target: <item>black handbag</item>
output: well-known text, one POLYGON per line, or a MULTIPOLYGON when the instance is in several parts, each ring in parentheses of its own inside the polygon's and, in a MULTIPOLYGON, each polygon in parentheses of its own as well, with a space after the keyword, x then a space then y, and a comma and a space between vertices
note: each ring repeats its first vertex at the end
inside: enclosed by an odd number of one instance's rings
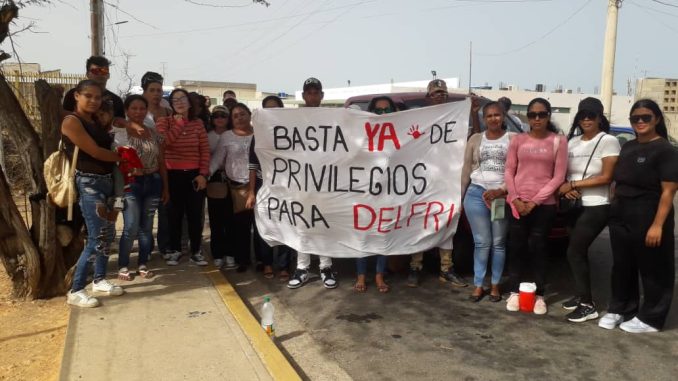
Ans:
MULTIPOLYGON (((558 207, 558 211, 563 214, 571 214, 579 211, 583 206, 581 198, 571 199, 561 196, 559 199, 558 207)), ((605 135, 603 134, 598 140, 591 153, 582 176, 582 180, 584 179, 590 163, 595 152, 600 142, 605 135)))

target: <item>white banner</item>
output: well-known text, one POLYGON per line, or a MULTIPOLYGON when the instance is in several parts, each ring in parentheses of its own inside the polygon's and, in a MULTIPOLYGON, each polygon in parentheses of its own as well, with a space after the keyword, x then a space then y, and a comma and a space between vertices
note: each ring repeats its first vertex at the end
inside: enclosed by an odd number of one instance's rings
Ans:
POLYGON ((284 244, 302 252, 338 257, 357 257, 374 254, 409 254, 435 247, 450 248, 459 217, 461 172, 468 128, 470 104, 469 100, 381 115, 340 108, 259 109, 254 112, 253 121, 256 142, 255 147, 263 172, 263 185, 256 197, 255 218, 260 235, 272 246, 284 244))

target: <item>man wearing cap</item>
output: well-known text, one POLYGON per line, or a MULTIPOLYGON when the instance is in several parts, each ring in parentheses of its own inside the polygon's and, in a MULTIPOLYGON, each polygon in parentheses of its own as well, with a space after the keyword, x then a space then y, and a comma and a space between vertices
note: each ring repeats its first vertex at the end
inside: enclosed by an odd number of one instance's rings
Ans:
MULTIPOLYGON (((452 239, 442 244, 442 247, 438 247, 440 259, 440 267, 439 280, 443 282, 448 282, 454 286, 459 287, 464 287, 468 286, 464 279, 457 274, 453 269, 452 256, 452 239)), ((448 97, 447 85, 444 80, 439 79, 435 79, 429 82, 427 89, 427 97, 432 105, 437 105, 445 103, 448 97)), ((408 287, 418 287, 421 271, 423 267, 423 252, 419 252, 412 255, 410 265, 410 270, 407 281, 408 287)), ((477 116, 477 109, 475 113, 477 116)))
MULTIPOLYGON (((295 289, 304 285, 309 280, 308 270, 311 264, 311 253, 298 252, 297 259, 297 267, 292 277, 288 283, 288 288, 295 289)), ((316 78, 311 77, 304 82, 303 87, 302 97, 305 103, 305 107, 319 107, 324 95, 321 82, 316 78)), ((318 255, 320 262, 319 266, 321 279, 325 288, 332 289, 337 287, 338 283, 331 268, 332 264, 332 259, 326 256, 318 255)))
POLYGON ((529 124, 523 124, 521 120, 514 113, 509 110, 511 110, 512 102, 510 98, 506 97, 501 97, 496 101, 503 105, 507 117, 511 119, 516 125, 521 127, 525 132, 529 132, 529 124))

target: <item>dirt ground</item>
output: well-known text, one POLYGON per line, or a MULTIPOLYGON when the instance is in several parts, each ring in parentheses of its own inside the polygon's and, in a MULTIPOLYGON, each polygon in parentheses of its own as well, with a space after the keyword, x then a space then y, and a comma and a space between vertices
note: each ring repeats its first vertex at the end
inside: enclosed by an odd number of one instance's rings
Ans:
POLYGON ((0 380, 35 381, 54 380, 58 378, 60 364, 68 319, 68 308, 63 297, 26 302, 19 302, 9 299, 11 285, 4 269, 0 269, 0 380))

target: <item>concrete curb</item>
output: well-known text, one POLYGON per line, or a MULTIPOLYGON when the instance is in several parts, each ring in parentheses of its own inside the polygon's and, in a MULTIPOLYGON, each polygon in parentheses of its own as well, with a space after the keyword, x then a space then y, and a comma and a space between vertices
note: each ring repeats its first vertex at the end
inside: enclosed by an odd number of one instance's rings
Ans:
POLYGON ((68 304, 69 312, 69 316, 67 325, 66 330, 66 334, 64 338, 64 344, 62 347, 62 351, 60 361, 58 378, 57 379, 61 381, 67 381, 65 374, 66 374, 66 369, 64 369, 64 364, 70 364, 72 356, 72 351, 66 349, 69 344, 73 345, 75 341, 75 329, 72 327, 76 327, 75 321, 76 317, 75 315, 80 312, 79 310, 75 310, 68 304))
POLYGON ((204 273, 212 282, 219 295, 247 337, 266 368, 274 380, 301 380, 301 378, 270 337, 264 332, 256 318, 252 315, 243 301, 224 275, 217 268, 204 273))

